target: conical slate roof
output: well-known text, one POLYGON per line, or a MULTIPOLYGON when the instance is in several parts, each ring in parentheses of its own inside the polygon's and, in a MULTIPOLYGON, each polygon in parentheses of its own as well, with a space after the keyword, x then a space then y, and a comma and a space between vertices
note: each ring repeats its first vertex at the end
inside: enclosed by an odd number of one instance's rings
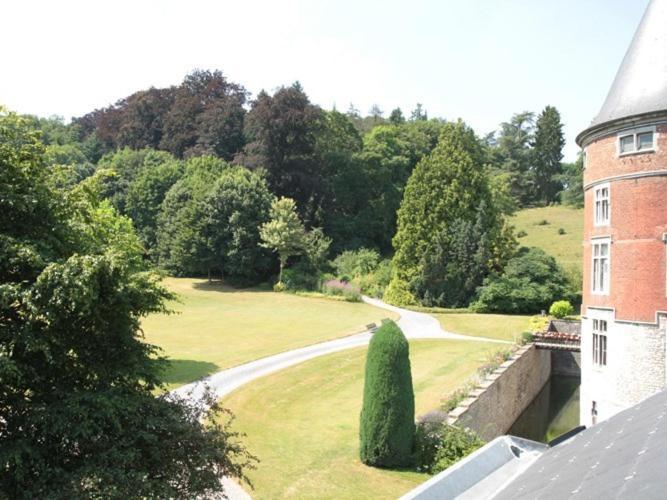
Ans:
POLYGON ((651 0, 622 63, 602 108, 591 124, 591 128, 614 120, 652 112, 667 110, 667 0, 651 0))

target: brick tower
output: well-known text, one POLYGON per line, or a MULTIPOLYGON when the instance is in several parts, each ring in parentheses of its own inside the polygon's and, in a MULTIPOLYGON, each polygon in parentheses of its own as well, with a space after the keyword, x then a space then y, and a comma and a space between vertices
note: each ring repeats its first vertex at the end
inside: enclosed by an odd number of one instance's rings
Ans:
POLYGON ((585 193, 584 258, 581 359, 581 424, 588 425, 606 419, 625 408, 638 402, 666 386, 667 264, 667 0, 651 0, 600 112, 589 127, 576 138, 584 153, 584 185, 585 193))

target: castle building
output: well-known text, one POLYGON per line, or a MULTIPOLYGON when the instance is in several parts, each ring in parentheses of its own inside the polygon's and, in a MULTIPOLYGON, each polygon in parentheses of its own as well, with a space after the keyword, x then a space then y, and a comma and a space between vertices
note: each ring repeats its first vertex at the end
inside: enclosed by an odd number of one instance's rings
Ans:
POLYGON ((581 424, 591 425, 639 402, 667 386, 667 5, 667 0, 651 0, 601 110, 590 126, 577 136, 577 142, 583 150, 585 203, 584 230, 584 261, 581 352, 581 424))

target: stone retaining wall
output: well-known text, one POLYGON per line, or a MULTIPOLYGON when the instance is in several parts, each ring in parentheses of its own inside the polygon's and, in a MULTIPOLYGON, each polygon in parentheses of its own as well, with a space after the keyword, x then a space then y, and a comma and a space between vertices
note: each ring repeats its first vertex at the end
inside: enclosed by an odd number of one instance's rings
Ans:
POLYGON ((558 376, 557 375, 574 376, 581 377, 581 353, 572 351, 560 350, 552 350, 551 355, 552 375, 558 376))
POLYGON ((482 439, 489 441, 506 433, 519 416, 532 401, 544 386, 551 374, 551 351, 538 349, 531 343, 516 351, 514 355, 493 372, 455 409, 449 415, 449 423, 474 430, 482 439))

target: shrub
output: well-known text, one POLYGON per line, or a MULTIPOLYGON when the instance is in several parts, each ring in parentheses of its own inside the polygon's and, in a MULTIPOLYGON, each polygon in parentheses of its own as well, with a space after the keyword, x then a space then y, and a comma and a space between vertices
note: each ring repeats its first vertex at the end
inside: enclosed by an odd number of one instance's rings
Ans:
POLYGON ((339 280, 326 280, 322 285, 322 293, 327 294, 325 295, 341 296, 347 300, 353 302, 357 302, 361 300, 361 296, 359 288, 352 284, 339 280))
POLYGON ((354 251, 346 251, 340 254, 332 263, 333 267, 335 268, 337 277, 348 276, 350 280, 360 276, 368 274, 374 271, 380 262, 380 254, 375 250, 362 248, 354 251))
POLYGON ((561 319, 567 316, 574 314, 574 309, 570 302, 566 300, 555 301, 550 307, 549 310, 549 314, 557 318, 561 319))
POLYGON ((363 403, 360 419, 360 459, 364 464, 381 467, 403 467, 411 464, 415 433, 414 414, 414 396, 409 356, 409 344, 398 326, 392 321, 387 321, 379 328, 371 340, 366 359, 363 403))
POLYGON ((446 469, 458 461, 481 447, 485 444, 473 431, 450 425, 436 418, 418 422, 415 439, 415 459, 417 468, 421 471, 431 474, 436 474, 446 469))
POLYGON ((508 263, 503 274, 490 277, 484 280, 484 285, 478 289, 478 298, 470 307, 477 312, 522 313, 532 313, 546 309, 553 301, 563 297, 572 297, 567 279, 563 271, 553 258, 540 249, 536 248, 522 248, 508 263))
POLYGON ((357 277, 354 281, 358 284, 361 290, 367 295, 377 298, 382 298, 391 280, 391 261, 387 259, 380 262, 373 272, 357 277))
POLYGON ((319 277, 316 270, 301 261, 292 267, 283 270, 282 283, 284 284, 285 290, 295 291, 300 290, 312 291, 317 289, 319 281, 319 277))
POLYGON ((520 344, 523 345, 527 344, 533 341, 534 337, 533 333, 529 331, 525 331, 527 332, 522 332, 520 338, 520 344))
POLYGON ((397 306, 404 306, 417 305, 417 302, 413 294, 410 292, 408 284, 404 281, 397 278, 393 278, 386 289, 384 295, 384 300, 390 304, 397 306))
POLYGON ((531 332, 536 333, 540 333, 545 331, 550 321, 550 317, 546 316, 537 315, 530 318, 529 323, 529 327, 531 332))
POLYGON ((448 413, 455 409, 464 399, 466 399, 473 388, 473 384, 471 382, 466 384, 467 385, 456 390, 452 393, 442 402, 441 406, 442 410, 448 413))
POLYGON ((285 291, 285 287, 284 283, 280 282, 278 282, 274 284, 273 289, 274 292, 278 292, 279 293, 285 291))
POLYGON ((523 238, 527 236, 527 232, 524 230, 521 230, 516 233, 517 238, 523 238))
POLYGON ((536 224, 537 225, 542 226, 550 224, 548 220, 544 219, 543 219, 536 224))

